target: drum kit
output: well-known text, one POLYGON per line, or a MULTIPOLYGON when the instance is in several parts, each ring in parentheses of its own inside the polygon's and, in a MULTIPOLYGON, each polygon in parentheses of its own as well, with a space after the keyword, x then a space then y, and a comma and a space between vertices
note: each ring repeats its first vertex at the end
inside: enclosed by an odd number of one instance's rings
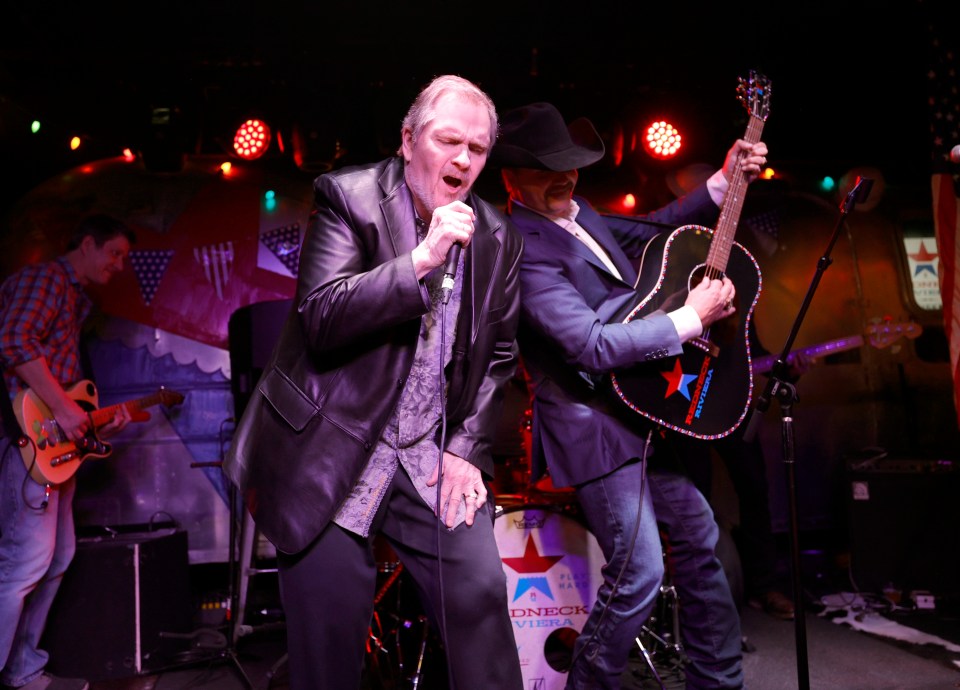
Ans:
MULTIPOLYGON (((565 684, 574 644, 583 627, 601 583, 604 558, 596 539, 583 522, 573 489, 555 489, 548 479, 531 484, 528 480, 530 412, 524 408, 520 423, 518 454, 497 454, 497 480, 491 485, 489 499, 495 503, 494 532, 506 576, 510 614, 525 687, 540 690, 561 690, 565 684)), ((403 578, 403 567, 388 546, 379 546, 378 566, 381 576, 367 648, 367 675, 364 690, 446 690, 447 675, 440 642, 419 609, 415 589, 403 578)), ((658 669, 680 666, 684 658, 677 615, 677 597, 667 575, 653 613, 636 639, 637 662, 641 667, 634 675, 653 679, 657 687, 664 688, 658 669)), ((511 449, 510 444, 500 444, 500 449, 511 449)))

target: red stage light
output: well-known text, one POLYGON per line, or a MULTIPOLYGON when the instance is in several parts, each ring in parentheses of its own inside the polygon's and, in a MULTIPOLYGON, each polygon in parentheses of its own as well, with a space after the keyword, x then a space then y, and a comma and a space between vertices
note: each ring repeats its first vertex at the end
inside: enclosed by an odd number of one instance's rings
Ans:
POLYGON ((663 159, 672 158, 681 147, 681 135, 670 123, 661 120, 651 123, 646 131, 645 140, 645 149, 652 157, 663 159))
POLYGON ((233 144, 234 150, 239 157, 248 160, 254 160, 262 156, 268 148, 271 137, 271 131, 268 125, 260 120, 254 119, 249 119, 238 128, 235 134, 233 144))

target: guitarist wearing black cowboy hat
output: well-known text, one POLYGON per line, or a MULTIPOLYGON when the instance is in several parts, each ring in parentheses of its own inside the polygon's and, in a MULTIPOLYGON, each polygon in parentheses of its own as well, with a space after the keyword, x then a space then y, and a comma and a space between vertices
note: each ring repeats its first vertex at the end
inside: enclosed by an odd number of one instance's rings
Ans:
POLYGON ((575 644, 566 688, 618 688, 636 637, 651 614, 665 573, 658 522, 664 525, 669 541, 672 576, 679 595, 683 645, 690 662, 685 667, 687 688, 738 688, 743 682, 739 617, 731 591, 715 552, 719 532, 709 504, 682 471, 669 465, 649 447, 651 426, 610 393, 609 374, 615 369, 678 355, 683 342, 699 336, 709 325, 734 313, 736 290, 729 278, 703 278, 671 312, 659 311, 624 324, 615 317, 637 299, 634 261, 640 257, 649 239, 662 231, 643 220, 672 226, 715 223, 729 180, 735 171, 755 180, 766 161, 767 145, 738 139, 728 151, 723 168, 689 194, 644 217, 601 217, 583 197, 574 196, 579 169, 600 161, 605 151, 601 138, 587 118, 567 122, 550 103, 534 103, 505 113, 490 165, 499 166, 509 198, 508 213, 525 240, 521 272, 521 321, 518 340, 533 389, 532 481, 548 470, 555 486, 573 486, 589 528, 598 541, 605 558, 604 578, 586 623, 575 644))

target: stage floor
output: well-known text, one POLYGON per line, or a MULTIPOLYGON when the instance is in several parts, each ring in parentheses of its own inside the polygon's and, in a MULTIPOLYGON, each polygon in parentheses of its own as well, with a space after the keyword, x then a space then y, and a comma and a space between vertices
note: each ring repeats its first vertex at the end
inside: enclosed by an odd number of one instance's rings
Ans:
MULTIPOLYGON (((800 687, 800 679, 805 673, 813 690, 945 690, 960 686, 960 619, 955 615, 933 611, 884 615, 866 607, 859 609, 856 598, 840 594, 826 596, 826 600, 836 603, 839 596, 851 602, 849 608, 825 608, 819 613, 812 609, 822 607, 818 604, 805 611, 805 648, 798 648, 795 622, 777 620, 760 611, 745 606, 741 613, 743 631, 748 651, 743 655, 746 687, 765 690, 791 690, 800 687), (845 621, 848 617, 865 628, 859 631, 845 621), (907 640, 895 640, 894 633, 906 636, 907 640), (806 664, 797 661, 806 657, 806 664)), ((286 689, 285 640, 282 629, 255 633, 238 641, 235 659, 227 655, 161 674, 91 683, 91 690, 282 690, 286 689)), ((647 672, 639 655, 635 656, 623 684, 624 689, 657 688, 647 672)), ((425 659, 424 673, 417 687, 423 690, 444 690, 447 686, 438 666, 425 659)), ((413 688, 408 680, 391 687, 381 682, 368 682, 366 689, 413 688)), ((677 688, 676 677, 661 673, 666 688, 677 688)))

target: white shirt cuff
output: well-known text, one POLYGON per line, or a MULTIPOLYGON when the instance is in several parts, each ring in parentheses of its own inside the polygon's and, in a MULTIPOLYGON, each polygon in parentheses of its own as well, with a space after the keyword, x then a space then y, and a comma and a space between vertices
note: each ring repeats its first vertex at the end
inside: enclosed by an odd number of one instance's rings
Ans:
POLYGON ((723 198, 729 186, 729 182, 725 178, 721 169, 715 172, 706 182, 708 192, 711 198, 718 207, 722 205, 723 198))
POLYGON ((692 306, 684 305, 678 309, 667 313, 667 315, 673 322, 681 342, 686 342, 701 335, 703 331, 702 323, 696 311, 692 306))

